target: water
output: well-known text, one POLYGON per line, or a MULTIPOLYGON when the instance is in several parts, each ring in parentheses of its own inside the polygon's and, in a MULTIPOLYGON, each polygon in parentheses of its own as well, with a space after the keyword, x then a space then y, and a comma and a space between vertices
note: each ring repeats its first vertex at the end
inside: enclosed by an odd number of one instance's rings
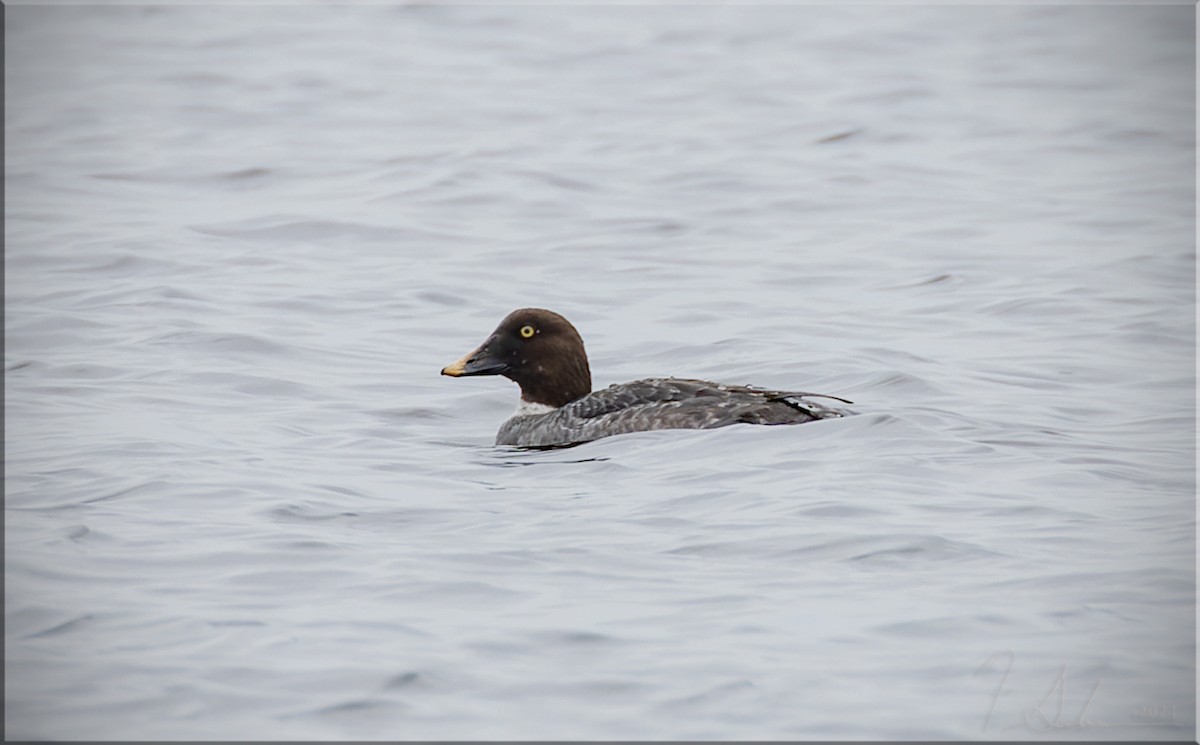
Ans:
POLYGON ((467 7, 7 8, 5 580, 6 734, 10 739, 795 738, 1189 739, 1195 734, 1195 476, 1194 9, 1190 7, 527 8, 467 7), (442 379, 439 369, 476 345, 509 310, 528 304, 561 311, 584 333, 597 386, 660 374, 824 392, 854 399, 857 417, 791 427, 641 433, 547 453, 492 448, 495 431, 516 405, 516 387, 502 379, 442 379))

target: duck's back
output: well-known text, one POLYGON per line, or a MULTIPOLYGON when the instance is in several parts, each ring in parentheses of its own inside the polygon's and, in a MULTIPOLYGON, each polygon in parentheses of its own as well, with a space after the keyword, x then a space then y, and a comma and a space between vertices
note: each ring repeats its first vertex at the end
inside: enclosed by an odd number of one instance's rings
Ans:
POLYGON ((773 425, 802 423, 820 419, 842 416, 842 412, 806 399, 807 394, 762 390, 748 387, 724 385, 701 380, 667 378, 643 380, 614 385, 591 393, 547 414, 514 417, 501 426, 495 444, 528 447, 544 447, 584 442, 618 434, 665 429, 707 429, 742 423, 773 425))

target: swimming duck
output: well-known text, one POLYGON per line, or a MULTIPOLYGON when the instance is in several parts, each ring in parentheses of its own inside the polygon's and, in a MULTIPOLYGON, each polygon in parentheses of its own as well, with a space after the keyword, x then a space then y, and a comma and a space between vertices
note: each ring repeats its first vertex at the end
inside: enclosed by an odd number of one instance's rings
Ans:
POLYGON ((773 391, 692 379, 656 378, 612 385, 602 390, 592 391, 590 370, 582 338, 573 325, 560 314, 540 308, 525 308, 512 311, 478 348, 441 370, 441 374, 454 377, 501 375, 519 384, 522 400, 517 411, 499 429, 495 445, 537 448, 567 446, 619 434, 662 429, 709 429, 740 423, 773 425, 798 423, 843 416, 844 412, 805 399, 811 395, 851 403, 841 398, 820 394, 773 391))

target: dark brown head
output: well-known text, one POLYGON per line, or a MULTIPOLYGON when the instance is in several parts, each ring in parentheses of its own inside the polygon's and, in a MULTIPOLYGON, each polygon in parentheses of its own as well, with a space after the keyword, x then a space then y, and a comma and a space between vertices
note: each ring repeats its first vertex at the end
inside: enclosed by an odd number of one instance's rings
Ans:
POLYGON ((442 374, 455 377, 482 375, 502 375, 519 384, 523 401, 556 407, 564 405, 591 392, 590 372, 582 339, 572 324, 559 314, 544 309, 526 308, 511 312, 477 349, 442 370, 442 374))

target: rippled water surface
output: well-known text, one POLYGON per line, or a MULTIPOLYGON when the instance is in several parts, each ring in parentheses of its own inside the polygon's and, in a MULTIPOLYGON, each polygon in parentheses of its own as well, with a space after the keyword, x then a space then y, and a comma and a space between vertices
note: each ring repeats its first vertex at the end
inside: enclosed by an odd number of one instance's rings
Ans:
POLYGON ((1194 7, 650 7, 458 7, 8 8, 6 30, 5 721, 8 738, 148 739, 297 738, 1054 738, 1191 739, 1195 729, 1195 478, 1194 7), (478 343, 510 309, 550 307, 576 322, 588 345, 596 385, 667 374, 847 396, 859 415, 798 426, 641 433, 546 453, 492 448, 492 437, 517 403, 516 387, 501 378, 444 379, 437 371, 478 343))

